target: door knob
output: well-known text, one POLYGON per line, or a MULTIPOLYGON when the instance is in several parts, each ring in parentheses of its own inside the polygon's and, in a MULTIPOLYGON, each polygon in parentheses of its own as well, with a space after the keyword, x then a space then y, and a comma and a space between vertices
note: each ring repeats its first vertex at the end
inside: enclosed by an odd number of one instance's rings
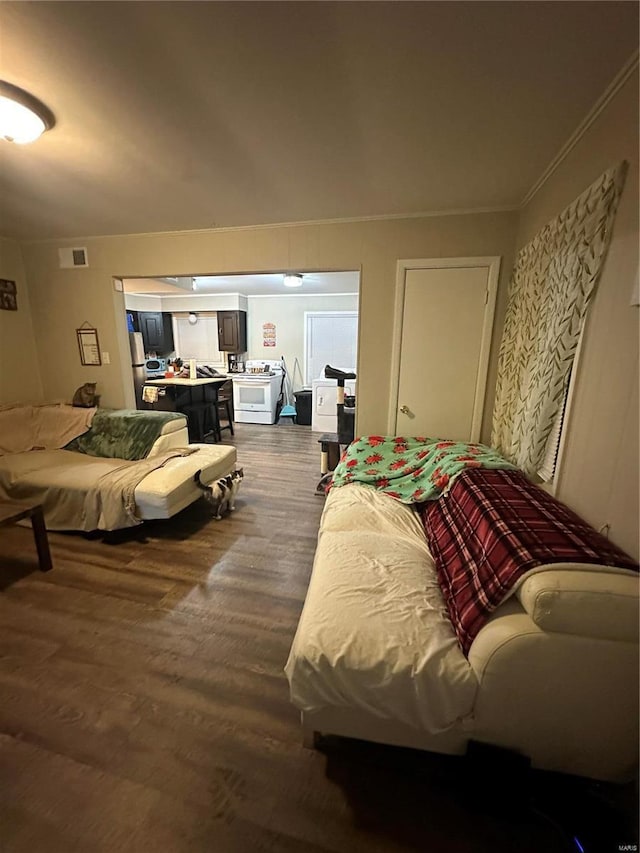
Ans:
POLYGON ((408 406, 404 405, 402 405, 399 411, 403 414, 409 414, 409 410, 408 406))

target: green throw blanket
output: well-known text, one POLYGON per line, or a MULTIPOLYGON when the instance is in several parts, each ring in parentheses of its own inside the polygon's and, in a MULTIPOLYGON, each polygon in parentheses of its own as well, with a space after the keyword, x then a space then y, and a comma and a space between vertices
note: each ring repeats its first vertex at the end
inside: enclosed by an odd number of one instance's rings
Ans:
POLYGON ((370 486, 404 503, 411 503, 437 499, 448 491, 456 477, 464 470, 470 468, 511 469, 515 467, 504 459, 493 449, 481 444, 473 444, 422 437, 380 436, 366 436, 357 439, 349 445, 334 472, 330 488, 337 487, 356 482, 370 486))
POLYGON ((65 449, 84 453, 91 456, 129 460, 137 460, 145 458, 167 422, 179 419, 184 419, 184 415, 170 412, 127 410, 109 410, 97 409, 89 430, 66 445, 65 449))

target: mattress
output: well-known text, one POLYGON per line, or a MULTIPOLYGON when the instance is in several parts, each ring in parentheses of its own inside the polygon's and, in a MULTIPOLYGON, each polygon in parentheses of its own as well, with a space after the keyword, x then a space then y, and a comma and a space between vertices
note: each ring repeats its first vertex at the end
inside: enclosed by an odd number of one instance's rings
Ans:
POLYGON ((313 571, 304 607, 285 669, 290 685, 292 703, 305 712, 318 712, 328 708, 359 709, 383 719, 395 720, 432 733, 444 731, 471 714, 478 686, 477 678, 459 646, 446 611, 421 523, 412 508, 368 487, 353 484, 330 491, 322 517, 313 571))

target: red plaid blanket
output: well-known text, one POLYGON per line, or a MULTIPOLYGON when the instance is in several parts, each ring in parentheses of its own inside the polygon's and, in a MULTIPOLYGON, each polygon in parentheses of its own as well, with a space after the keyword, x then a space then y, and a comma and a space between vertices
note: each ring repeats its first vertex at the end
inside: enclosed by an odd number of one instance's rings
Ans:
POLYGON ((500 604, 519 578, 532 568, 543 564, 567 562, 598 564, 638 570, 638 564, 549 494, 534 485, 519 471, 472 469, 460 474, 446 497, 424 504, 421 509, 421 515, 449 614, 463 651, 467 654, 474 639, 492 611, 500 604))

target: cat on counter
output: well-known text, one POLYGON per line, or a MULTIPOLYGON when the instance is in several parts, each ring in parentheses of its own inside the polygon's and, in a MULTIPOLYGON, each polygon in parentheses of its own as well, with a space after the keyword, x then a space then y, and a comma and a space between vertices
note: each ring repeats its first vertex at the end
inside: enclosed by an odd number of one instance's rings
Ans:
POLYGON ((194 477, 194 481, 199 488, 204 492, 203 496, 211 506, 215 519, 220 520, 224 511, 228 508, 229 511, 235 511, 235 499, 239 488, 243 478, 243 469, 240 468, 209 485, 202 483, 200 479, 201 470, 197 471, 194 477))
POLYGON ((72 402, 72 406, 77 407, 91 408, 99 405, 100 395, 96 395, 96 382, 88 382, 77 388, 73 396, 72 402))

